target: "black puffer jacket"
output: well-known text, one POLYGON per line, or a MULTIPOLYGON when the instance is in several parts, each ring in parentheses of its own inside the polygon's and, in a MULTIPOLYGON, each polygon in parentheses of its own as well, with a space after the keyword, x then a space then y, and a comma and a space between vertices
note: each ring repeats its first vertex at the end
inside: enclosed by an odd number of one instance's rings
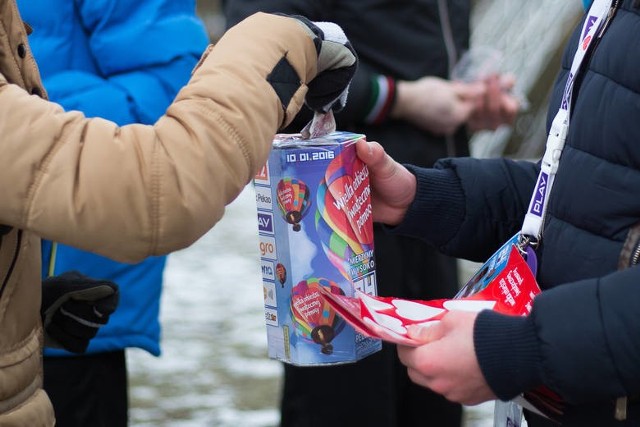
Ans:
MULTIPOLYGON (((572 404, 593 407, 622 396, 640 394, 640 270, 637 266, 640 244, 640 33, 640 12, 637 0, 618 1, 617 12, 582 72, 577 75, 570 130, 550 199, 541 247, 538 251, 538 280, 544 292, 536 298, 531 315, 526 318, 509 318, 487 311, 480 315, 475 327, 476 351, 484 374, 494 392, 504 400, 541 384, 547 385, 572 404)), ((503 242, 520 229, 538 171, 537 165, 500 159, 492 160, 454 159, 441 162, 436 170, 416 170, 420 183, 417 199, 405 221, 396 231, 420 235, 446 252, 480 261, 485 259, 503 242)), ((556 113, 580 34, 580 25, 569 42, 549 110, 549 123, 556 113)))
MULTIPOLYGON (((379 74, 388 75, 400 80, 415 80, 426 75, 447 78, 453 63, 468 47, 469 31, 469 0, 341 0, 224 0, 228 28, 256 11, 296 13, 315 21, 331 20, 342 27, 359 55, 360 65, 350 88, 347 107, 336 116, 338 128, 366 134, 368 139, 379 141, 393 157, 399 161, 430 167, 440 157, 455 155, 468 155, 467 136, 462 128, 455 138, 455 144, 447 150, 447 142, 445 138, 429 134, 406 122, 392 121, 385 117, 375 125, 364 122, 373 96, 372 80, 379 74), (395 45, 398 49, 388 49, 389 44, 395 45)), ((293 131, 299 131, 310 116, 302 116, 294 124, 293 131)))

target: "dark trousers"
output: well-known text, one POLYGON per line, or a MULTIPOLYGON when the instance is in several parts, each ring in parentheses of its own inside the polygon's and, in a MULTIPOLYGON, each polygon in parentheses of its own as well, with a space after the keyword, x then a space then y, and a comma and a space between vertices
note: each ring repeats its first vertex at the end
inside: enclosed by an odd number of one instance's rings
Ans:
MULTIPOLYGON (((409 378, 405 367, 399 362, 395 345, 383 344, 383 350, 352 364, 321 367, 299 367, 285 365, 284 382, 281 403, 281 427, 352 427, 356 426, 379 427, 459 427, 462 422, 462 407, 427 389, 414 384, 409 378)), ((379 294, 414 299, 452 298, 458 290, 456 263, 454 259, 442 256, 418 240, 391 236, 378 229, 375 236, 376 266, 379 294)))
POLYGON ((322 367, 300 367, 285 365, 284 386, 281 405, 281 427, 354 427, 358 426, 377 427, 456 427, 460 425, 462 411, 461 407, 430 391, 411 382, 406 374, 406 369, 398 361, 395 346, 385 345, 382 351, 368 357, 354 364, 350 364, 322 367))
POLYGON ((128 390, 125 351, 119 351, 73 357, 44 357, 44 388, 52 402, 56 418, 56 427, 126 427, 128 423, 128 390))

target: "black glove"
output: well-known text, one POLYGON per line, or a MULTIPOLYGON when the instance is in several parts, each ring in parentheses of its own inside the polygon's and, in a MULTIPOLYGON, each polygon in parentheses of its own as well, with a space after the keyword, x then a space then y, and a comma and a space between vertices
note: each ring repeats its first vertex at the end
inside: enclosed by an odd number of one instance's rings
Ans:
POLYGON ((308 85, 309 89, 305 101, 309 108, 316 112, 325 113, 331 110, 340 111, 346 104, 349 86, 357 68, 358 59, 355 51, 339 25, 329 22, 312 22, 303 16, 295 15, 290 17, 297 19, 309 30, 318 51, 318 74, 308 85))
POLYGON ((42 283, 42 296, 41 313, 45 335, 45 347, 61 348, 74 353, 81 353, 85 352, 91 339, 96 335, 100 327, 105 325, 116 308, 119 300, 119 292, 118 287, 115 283, 105 280, 94 280, 75 271, 71 271, 60 275, 46 278, 42 283))

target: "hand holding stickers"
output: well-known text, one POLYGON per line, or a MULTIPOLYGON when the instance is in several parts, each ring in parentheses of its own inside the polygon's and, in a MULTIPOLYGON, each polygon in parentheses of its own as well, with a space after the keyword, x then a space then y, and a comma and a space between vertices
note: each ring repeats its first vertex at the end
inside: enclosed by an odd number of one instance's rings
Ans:
POLYGON ((411 301, 398 298, 369 296, 363 293, 357 293, 353 298, 323 291, 323 296, 336 311, 357 330, 365 335, 401 345, 418 346, 424 343, 411 336, 409 329, 413 326, 427 326, 439 321, 448 311, 457 311, 477 312, 487 308, 506 314, 525 315, 530 312, 533 298, 541 291, 534 276, 518 248, 519 233, 502 246, 474 275, 453 299, 422 301, 411 301))

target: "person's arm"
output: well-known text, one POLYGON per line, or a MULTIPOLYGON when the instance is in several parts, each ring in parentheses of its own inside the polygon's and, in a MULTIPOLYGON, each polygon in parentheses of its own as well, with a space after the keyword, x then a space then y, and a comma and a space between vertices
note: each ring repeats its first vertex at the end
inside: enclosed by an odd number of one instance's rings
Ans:
POLYGON ((605 276, 562 285, 546 291, 536 297, 531 315, 521 319, 500 315, 489 311, 480 313, 475 325, 475 347, 484 376, 498 397, 508 399, 544 383, 569 403, 578 404, 636 394, 640 393, 640 368, 637 363, 640 358, 640 311, 637 306, 640 299, 640 268, 633 267, 605 276), (504 352, 504 345, 513 350, 504 352))
POLYGON ((415 236, 427 241, 446 254, 476 261, 484 261, 502 244, 517 232, 521 226, 529 201, 528 196, 533 190, 538 170, 537 165, 531 162, 505 159, 488 159, 457 158, 439 160, 432 169, 410 167, 418 182, 415 200, 408 210, 403 222, 389 232, 415 236))
POLYGON ((444 316, 439 324, 425 328, 416 328, 409 333, 412 337, 426 342, 418 347, 397 347, 400 360, 407 366, 409 375, 414 382, 437 392, 454 401, 470 405, 493 399, 509 400, 522 393, 544 386, 556 393, 568 404, 578 405, 604 401, 640 393, 640 369, 637 363, 640 357, 640 311, 636 308, 640 297, 640 268, 634 267, 605 276, 562 285, 542 293, 535 298, 531 314, 527 316, 509 316, 487 310, 477 313, 453 311, 444 316))
POLYGON ((361 141, 357 146, 359 158, 368 166, 372 191, 373 220, 388 225, 387 232, 420 238, 446 254, 477 261, 484 261, 502 244, 516 233, 521 226, 529 201, 524 195, 531 194, 537 176, 538 166, 532 162, 495 159, 451 158, 438 161, 433 168, 420 168, 410 165, 401 165, 388 155, 378 142, 361 141))
MULTIPOLYGON (((349 96, 345 107, 335 116, 339 122, 352 123, 375 123, 386 120, 390 113, 390 109, 395 100, 395 79, 374 72, 367 64, 360 61, 349 89, 349 96)), ((310 1, 284 0, 223 0, 223 9, 229 27, 240 20, 256 11, 275 12, 303 15, 314 21, 334 21, 336 14, 334 9, 337 7, 332 0, 310 1)), ((305 108, 301 112, 296 124, 306 123, 312 116, 310 111, 305 108)))
MULTIPOLYGON (((467 120, 482 89, 481 85, 470 85, 462 83, 453 83, 433 77, 419 80, 416 82, 398 81, 393 76, 380 73, 363 61, 361 61, 349 89, 349 96, 345 107, 335 116, 339 124, 353 124, 357 125, 380 124, 390 120, 402 120, 413 124, 425 130, 440 134, 452 133, 467 120)), ((240 19, 257 11, 279 12, 304 15, 315 21, 322 20, 334 20, 339 14, 334 9, 341 6, 331 1, 260 0, 224 0, 224 9, 228 25, 232 25, 240 19)), ((297 126, 311 119, 311 113, 304 108, 296 122, 297 126)))
MULTIPOLYGON (((313 21, 328 21, 335 22, 334 12, 335 0, 302 1, 296 0, 222 0, 222 9, 225 17, 227 29, 231 27, 252 14, 257 12, 278 13, 303 16, 313 21)), ((289 127, 283 131, 293 133, 300 132, 313 117, 313 113, 308 107, 304 106, 289 127)), ((352 108, 357 101, 357 97, 354 88, 357 84, 363 63, 360 62, 351 83, 346 106, 338 115, 341 116, 352 108)))
MULTIPOLYGON (((46 78, 43 82, 51 100, 60 104, 67 110, 79 110, 89 117, 105 117, 121 125, 136 122, 150 124, 162 115, 179 90, 188 80, 190 73, 208 42, 205 28, 195 14, 195 5, 193 1, 151 0, 132 2, 117 0, 76 1, 79 18, 88 37, 88 47, 97 69, 95 73, 79 69, 68 69, 46 73, 46 78)), ((38 37, 48 37, 44 34, 38 37)))
POLYGON ((103 119, 86 119, 80 112, 65 112, 58 106, 34 96, 2 79, 0 85, 0 132, 3 136, 3 155, 0 160, 0 181, 12 184, 5 187, 4 201, 0 206, 0 223, 32 231, 45 238, 127 261, 137 261, 150 255, 163 254, 190 245, 219 220, 226 204, 233 200, 266 161, 276 131, 289 123, 303 104, 309 82, 340 66, 345 50, 337 49, 334 57, 318 60, 321 42, 300 20, 258 13, 234 27, 203 57, 187 86, 182 89, 165 114, 153 126, 136 124, 121 127, 103 119))
MULTIPOLYGON (((437 135, 452 135, 462 126, 467 124, 470 131, 489 129, 493 130, 504 124, 512 124, 519 109, 518 101, 507 92, 515 82, 504 76, 493 76, 485 81, 470 83, 448 80, 435 76, 426 75, 413 81, 399 79, 393 75, 383 73, 362 59, 349 89, 349 97, 345 108, 336 115, 336 120, 340 123, 360 126, 374 124, 378 125, 393 120, 406 122, 424 131, 437 135), (499 79, 506 80, 499 85, 499 79)), ((341 6, 332 1, 260 0, 225 0, 225 14, 230 25, 258 10, 264 11, 306 15, 313 20, 334 20, 340 15, 335 9, 341 6)), ((306 123, 311 117, 308 110, 303 109, 297 122, 306 123)), ((390 142, 380 141, 384 145, 390 142)))

